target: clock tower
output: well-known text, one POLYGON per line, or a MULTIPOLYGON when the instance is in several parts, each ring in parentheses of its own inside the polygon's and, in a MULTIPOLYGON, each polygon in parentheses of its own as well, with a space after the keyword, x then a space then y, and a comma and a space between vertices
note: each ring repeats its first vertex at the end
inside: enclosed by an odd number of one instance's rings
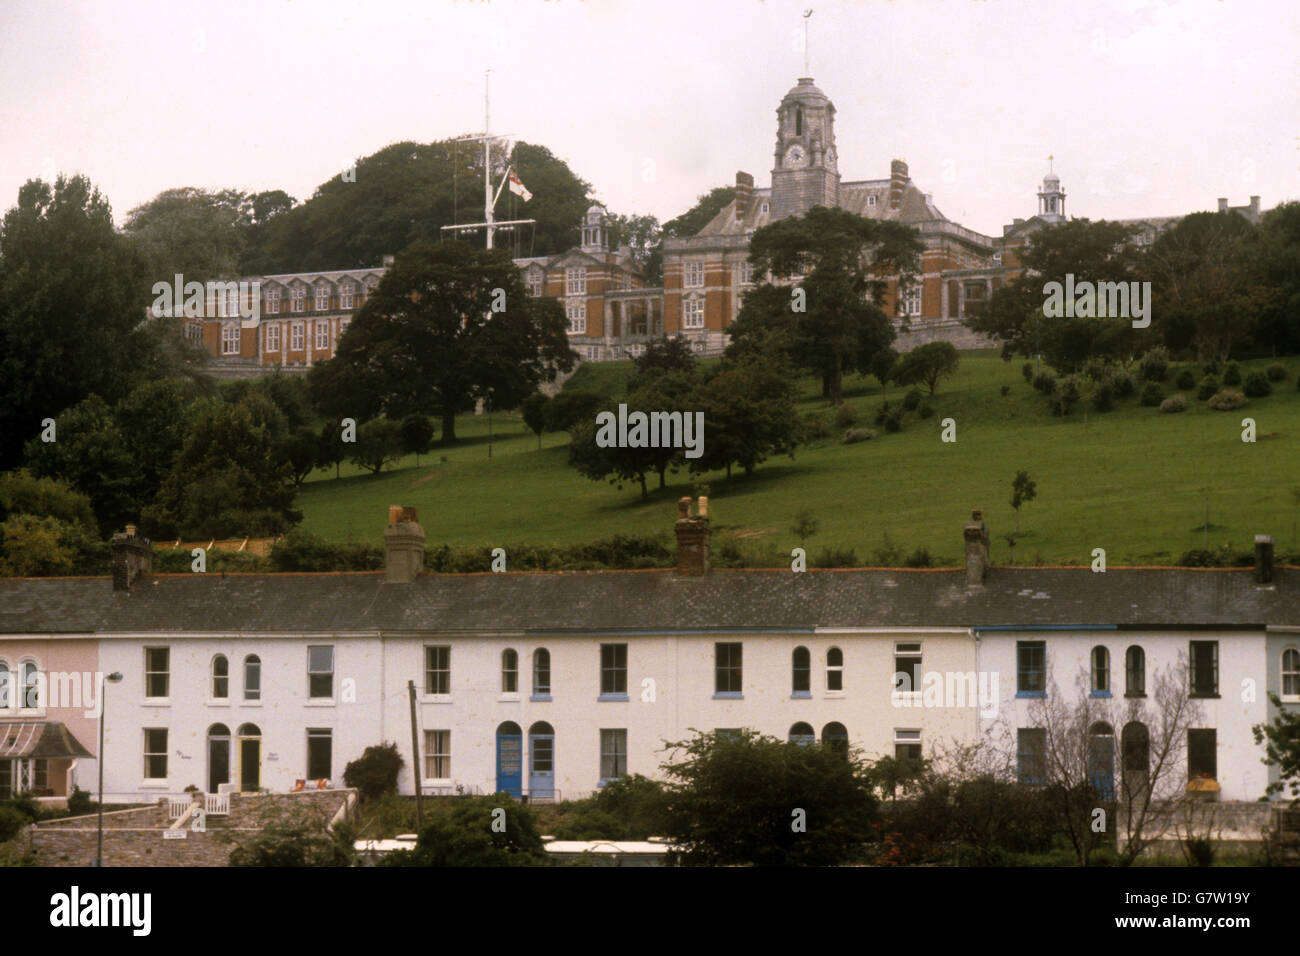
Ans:
POLYGON ((772 182, 770 217, 772 221, 786 217, 802 215, 815 205, 834 207, 838 202, 839 177, 833 127, 835 109, 828 97, 814 85, 812 78, 804 77, 786 94, 777 110, 778 124, 772 182))

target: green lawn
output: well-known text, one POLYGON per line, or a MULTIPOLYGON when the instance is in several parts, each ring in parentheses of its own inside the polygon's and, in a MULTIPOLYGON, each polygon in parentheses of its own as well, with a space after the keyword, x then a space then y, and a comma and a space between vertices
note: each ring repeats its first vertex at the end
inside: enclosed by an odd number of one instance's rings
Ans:
MULTIPOLYGON (((984 507, 997 563, 1009 559, 1002 535, 1015 529, 1009 489, 1017 468, 1027 470, 1037 483, 1038 498, 1023 509, 1015 563, 1088 563, 1093 548, 1106 548, 1108 564, 1173 563, 1184 551, 1201 547, 1207 495, 1210 519, 1209 545, 1249 551, 1254 533, 1273 533, 1280 552, 1294 549, 1292 488, 1300 488, 1300 395, 1295 381, 1300 359, 1287 359, 1288 379, 1237 412, 1216 412, 1194 398, 1190 410, 1169 416, 1125 398, 1111 413, 1062 420, 1047 413, 1044 398, 1022 381, 1020 360, 1006 363, 992 353, 963 353, 959 374, 940 385, 930 420, 909 417, 901 432, 848 446, 833 439, 798 449, 796 459, 771 459, 749 478, 738 475, 728 485, 720 473, 699 477, 709 488, 714 528, 787 550, 798 543, 788 529, 796 512, 808 508, 821 524, 808 549, 853 548, 865 563, 887 536, 907 552, 921 546, 954 565, 962 554, 961 525, 971 508, 984 507), (1243 444, 1241 420, 1249 415, 1257 422, 1259 441, 1243 444), (950 416, 957 424, 957 442, 940 442, 941 421, 950 416)), ((488 422, 485 416, 466 416, 456 424, 461 443, 372 477, 345 463, 340 480, 318 471, 299 495, 305 529, 334 540, 380 541, 389 504, 416 506, 430 542, 490 547, 515 543, 570 544, 626 533, 669 534, 678 496, 691 493, 696 479, 683 471, 642 501, 638 489, 588 481, 567 466, 567 435, 545 435, 541 450, 516 415, 494 414, 492 456, 488 457, 488 422)), ((846 397, 859 409, 860 425, 871 425, 882 396, 875 380, 853 377, 846 384, 846 397)), ((579 376, 612 391, 627 374, 629 362, 584 368, 579 376)), ((812 378, 801 383, 801 413, 827 409, 812 378)), ((1269 362, 1241 362, 1243 376, 1269 362)), ((900 399, 904 389, 891 387, 890 398, 900 399)), ((1174 368, 1164 386, 1171 394, 1174 368)))

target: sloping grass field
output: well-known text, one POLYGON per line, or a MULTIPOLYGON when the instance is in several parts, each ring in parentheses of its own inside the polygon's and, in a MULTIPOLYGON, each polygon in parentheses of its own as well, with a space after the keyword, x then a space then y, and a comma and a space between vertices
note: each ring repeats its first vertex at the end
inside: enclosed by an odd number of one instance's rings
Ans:
MULTIPOLYGON (((840 444, 842 429, 786 458, 769 459, 751 476, 670 474, 662 491, 653 475, 647 500, 632 483, 620 489, 583 478, 567 464, 568 434, 544 434, 541 446, 516 415, 496 413, 490 424, 485 416, 464 416, 457 424, 459 443, 373 476, 345 463, 337 480, 332 470, 315 472, 298 497, 306 530, 331 540, 381 542, 389 504, 416 506, 430 543, 507 548, 513 543, 572 544, 624 534, 670 535, 677 497, 708 490, 714 531, 785 552, 800 544, 790 528, 799 510, 810 510, 820 528, 806 543, 811 555, 824 548, 853 549, 865 565, 887 539, 906 553, 924 547, 943 565, 961 563, 961 525, 973 508, 984 508, 996 563, 1087 564, 1094 548, 1105 548, 1108 564, 1172 564, 1186 551, 1204 547, 1249 551, 1256 533, 1273 533, 1279 552, 1294 551, 1295 489, 1300 489, 1300 358, 1284 359, 1288 378, 1235 412, 1214 411, 1189 392, 1190 409, 1170 415, 1123 398, 1110 413, 1056 417, 1021 375, 1021 360, 1005 362, 992 352, 962 353, 960 370, 930 399, 936 414, 925 421, 909 413, 902 431, 851 445, 840 444), (1014 556, 1002 536, 1015 529, 1010 482, 1021 468, 1037 482, 1037 498, 1022 509, 1014 556), (1243 417, 1256 421, 1257 442, 1242 442, 1243 417), (941 442, 942 421, 955 420, 957 441, 941 442)), ((632 363, 611 363, 581 368, 569 384, 601 391, 617 401, 632 363)), ((874 379, 850 377, 845 397, 858 410, 858 426, 873 427, 882 392, 874 379)), ((800 414, 832 412, 812 378, 800 381, 800 414)), ((1240 363, 1243 376, 1270 364, 1263 360, 1240 363)), ((1163 387, 1168 396, 1181 366, 1172 366, 1163 387)), ((905 390, 892 385, 888 396, 897 403, 905 390)))

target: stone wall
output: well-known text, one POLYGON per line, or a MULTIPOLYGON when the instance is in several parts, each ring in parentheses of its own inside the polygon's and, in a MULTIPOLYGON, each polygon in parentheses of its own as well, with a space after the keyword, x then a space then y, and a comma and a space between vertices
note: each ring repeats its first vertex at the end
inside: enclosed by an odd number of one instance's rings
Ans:
MULTIPOLYGON (((166 818, 165 800, 156 806, 104 813, 103 821, 103 866, 202 867, 226 866, 236 841, 260 832, 263 815, 279 810, 310 806, 319 809, 323 817, 331 816, 346 804, 353 790, 329 790, 287 794, 261 795, 232 795, 229 817, 207 817, 203 832, 192 830, 189 820, 180 828, 166 818), (168 833, 185 833, 183 837, 167 837, 168 833)), ((98 833, 97 814, 40 822, 29 827, 24 837, 39 866, 92 866, 96 857, 98 833)))
POLYGON ((1000 348, 999 343, 986 336, 976 333, 955 319, 935 320, 912 320, 908 331, 899 331, 892 346, 901 354, 920 345, 938 341, 950 342, 961 350, 1000 348))

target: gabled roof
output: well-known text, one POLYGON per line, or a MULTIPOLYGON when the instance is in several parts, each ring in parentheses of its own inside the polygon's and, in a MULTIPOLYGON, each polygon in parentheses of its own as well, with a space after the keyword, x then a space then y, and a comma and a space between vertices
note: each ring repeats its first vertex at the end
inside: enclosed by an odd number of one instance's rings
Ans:
POLYGON ((1251 569, 1112 568, 1102 575, 1085 568, 991 568, 982 587, 966 587, 964 569, 915 570, 891 569, 792 572, 785 570, 715 570, 704 576, 681 576, 673 570, 439 575, 423 574, 412 584, 389 584, 383 573, 153 575, 139 579, 129 591, 113 591, 110 578, 0 579, 0 634, 21 635, 245 632, 250 635, 388 631, 469 632, 645 630, 798 630, 827 627, 1145 626, 1164 628, 1248 625, 1300 625, 1300 568, 1276 568, 1273 587, 1256 586, 1251 569))
POLYGON ((0 758, 60 758, 93 756, 68 730, 63 723, 52 721, 16 721, 0 720, 0 758))

